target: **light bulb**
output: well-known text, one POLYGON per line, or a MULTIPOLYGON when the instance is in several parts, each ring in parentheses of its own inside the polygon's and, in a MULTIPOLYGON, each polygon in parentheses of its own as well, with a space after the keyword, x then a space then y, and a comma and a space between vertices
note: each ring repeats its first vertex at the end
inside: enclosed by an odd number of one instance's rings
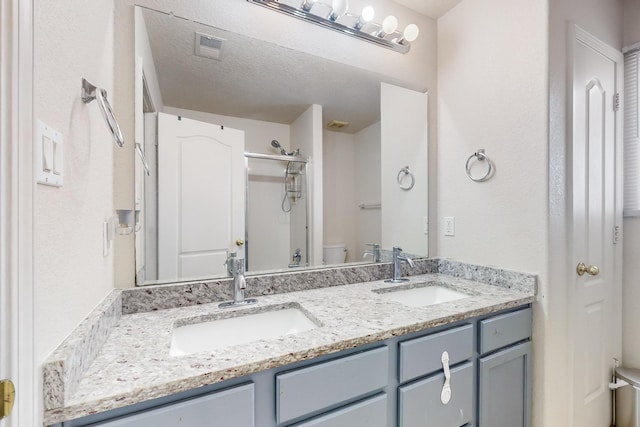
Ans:
POLYGON ((335 21, 346 13, 348 9, 348 0, 333 0, 332 5, 332 10, 328 18, 332 21, 335 21))
POLYGON ((398 21, 396 17, 391 15, 385 18, 382 23, 382 31, 386 34, 390 34, 396 31, 396 30, 398 26, 398 21))
POLYGON ((363 26, 364 25, 369 22, 373 19, 375 13, 373 7, 369 6, 366 6, 362 11, 360 15, 354 25, 354 29, 360 30, 363 26))
POLYGON ((417 25, 413 24, 408 24, 403 33, 403 37, 406 41, 411 42, 415 41, 417 38, 419 34, 419 28, 417 25))
POLYGON ((371 21, 374 17, 375 12, 372 6, 366 6, 362 11, 360 16, 360 20, 364 23, 367 23, 371 21))

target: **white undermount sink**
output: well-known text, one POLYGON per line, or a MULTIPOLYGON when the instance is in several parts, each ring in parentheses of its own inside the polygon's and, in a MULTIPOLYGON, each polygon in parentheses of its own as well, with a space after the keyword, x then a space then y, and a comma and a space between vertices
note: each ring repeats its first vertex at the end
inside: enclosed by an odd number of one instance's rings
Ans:
POLYGON ((453 290, 443 286, 426 284, 422 285, 417 285, 413 287, 396 287, 373 290, 384 298, 412 307, 423 307, 462 299, 470 297, 470 295, 453 290))
POLYGON ((319 326, 297 308, 279 308, 269 311, 248 313, 229 318, 209 320, 204 322, 175 327, 172 334, 170 356, 180 356, 197 352, 208 351, 259 340, 276 338, 282 336, 310 330, 319 326))

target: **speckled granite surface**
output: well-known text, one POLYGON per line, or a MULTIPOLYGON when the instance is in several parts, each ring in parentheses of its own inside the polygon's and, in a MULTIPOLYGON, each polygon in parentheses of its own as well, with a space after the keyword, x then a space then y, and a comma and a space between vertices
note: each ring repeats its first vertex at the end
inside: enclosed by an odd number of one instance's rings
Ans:
POLYGON ((231 285, 226 281, 192 284, 154 286, 113 292, 46 361, 44 366, 45 424, 51 424, 140 402, 369 343, 533 302, 536 284, 536 276, 439 259, 423 261, 417 270, 444 271, 449 274, 430 273, 412 277, 408 284, 395 285, 371 278, 377 274, 391 275, 389 264, 373 265, 361 272, 357 267, 349 267, 252 278, 246 281, 251 295, 261 295, 258 305, 224 310, 218 309, 217 302, 229 298, 231 285), (323 325, 307 332, 184 356, 170 356, 171 333, 175 325, 189 323, 191 318, 217 318, 255 311, 276 309, 295 303, 323 325), (425 282, 436 282, 471 295, 467 298, 427 307, 412 308, 389 300, 374 291, 399 286, 419 286, 425 282))

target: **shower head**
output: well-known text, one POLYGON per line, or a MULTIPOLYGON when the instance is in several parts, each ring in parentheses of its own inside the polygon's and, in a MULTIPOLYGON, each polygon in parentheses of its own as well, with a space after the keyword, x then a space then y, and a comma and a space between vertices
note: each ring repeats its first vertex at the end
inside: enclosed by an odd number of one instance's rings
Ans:
POLYGON ((280 150, 281 155, 287 155, 287 153, 286 151, 277 140, 272 140, 271 142, 271 146, 275 148, 280 150))

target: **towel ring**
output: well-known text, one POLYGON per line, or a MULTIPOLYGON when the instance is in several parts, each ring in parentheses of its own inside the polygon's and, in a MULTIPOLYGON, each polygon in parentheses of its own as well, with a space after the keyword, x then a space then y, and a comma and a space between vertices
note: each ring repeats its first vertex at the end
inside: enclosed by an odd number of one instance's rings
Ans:
POLYGON ((120 148, 124 146, 124 139, 120 128, 118 124, 112 109, 107 99, 107 94, 106 90, 96 87, 83 78, 81 92, 82 100, 86 105, 95 99, 97 99, 102 115, 114 138, 114 140, 120 148))
POLYGON ((410 190, 414 187, 415 183, 415 177, 411 171, 410 172, 409 166, 404 166, 406 167, 401 168, 397 176, 397 182, 401 189, 405 191, 409 191, 410 190), (404 176, 409 175, 411 182, 408 186, 403 186, 402 182, 404 177, 404 176))
POLYGON ((466 162, 466 172, 468 176, 472 181, 479 182, 483 182, 489 179, 493 171, 493 166, 492 162, 486 154, 484 149, 479 149, 469 157, 466 162), (474 178, 471 174, 470 165, 471 167, 471 160, 475 158, 479 161, 487 161, 488 167, 487 171, 482 177, 474 178))

